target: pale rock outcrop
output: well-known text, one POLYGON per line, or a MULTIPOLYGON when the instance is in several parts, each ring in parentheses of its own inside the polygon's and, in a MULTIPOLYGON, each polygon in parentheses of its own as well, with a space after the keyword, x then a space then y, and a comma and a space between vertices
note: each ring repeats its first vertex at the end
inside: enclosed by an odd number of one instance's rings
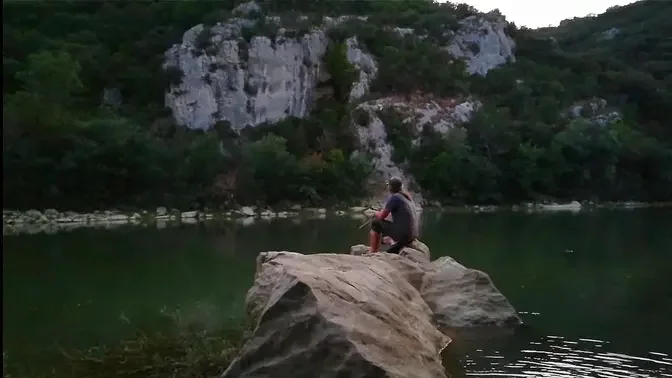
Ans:
POLYGON ((394 27, 392 30, 400 36, 403 37, 407 36, 414 35, 415 32, 414 29, 410 28, 406 28, 394 27))
POLYGON ((338 17, 333 18, 327 16, 323 17, 322 23, 323 27, 327 28, 337 26, 345 22, 350 21, 358 21, 365 22, 368 20, 368 16, 343 15, 338 17))
POLYGON ((571 201, 570 203, 560 204, 555 203, 553 204, 539 204, 538 206, 539 210, 546 211, 562 211, 579 212, 584 207, 581 203, 577 201, 571 201))
MULTIPOLYGON (((208 28, 198 25, 185 32, 181 43, 173 46, 166 53, 164 68, 175 76, 172 86, 165 96, 165 104, 170 108, 177 123, 192 129, 209 129, 219 121, 228 121, 234 131, 267 122, 275 123, 289 116, 303 118, 309 115, 314 101, 322 93, 318 91, 319 84, 330 78, 322 61, 328 47, 327 29, 349 20, 366 21, 365 16, 324 17, 321 25, 309 28, 307 34, 297 35, 297 30, 285 28, 280 17, 265 17, 265 23, 278 26, 270 31, 276 35, 256 35, 247 42, 243 39, 244 30, 257 27, 258 21, 249 15, 262 11, 255 2, 241 4, 233 13, 236 17, 208 28)), ((422 205, 424 201, 412 176, 407 174, 404 163, 398 164, 392 161, 393 148, 387 141, 387 131, 377 112, 385 107, 408 113, 406 121, 417 136, 426 125, 443 134, 470 119, 472 113, 480 107, 480 102, 468 99, 423 99, 419 101, 391 97, 359 104, 357 108, 370 114, 368 124, 356 127, 362 151, 374 152, 375 181, 392 176, 399 176, 407 182, 417 204, 422 205)), ((454 34, 452 43, 444 47, 452 56, 466 60, 468 73, 484 75, 491 69, 515 59, 513 52, 515 44, 506 34, 507 23, 499 13, 493 12, 486 15, 475 15, 460 21, 461 28, 454 34)), ((346 40, 348 61, 358 70, 358 76, 351 89, 349 99, 354 102, 366 95, 379 70, 375 58, 360 48, 356 36, 346 40)), ((389 26, 401 36, 413 35, 413 29, 389 26)), ((307 17, 299 15, 296 21, 306 22, 307 17)), ((383 196, 373 200, 379 203, 383 196)), ((452 31, 446 30, 448 39, 452 31)))
POLYGON ((356 82, 352 86, 349 97, 351 101, 357 100, 369 92, 370 84, 377 75, 378 71, 378 67, 376 61, 370 54, 366 53, 360 49, 356 37, 346 39, 347 53, 347 60, 359 71, 359 76, 356 82))
MULTIPOLYGON (((408 124, 417 144, 424 128, 429 127, 440 134, 444 134, 459 125, 468 121, 474 111, 478 110, 482 105, 478 100, 462 99, 442 99, 429 96, 413 96, 405 97, 400 96, 396 97, 388 97, 363 103, 357 106, 356 111, 368 113, 368 118, 364 124, 357 124, 356 129, 360 146, 362 150, 370 152, 373 156, 373 166, 378 176, 385 178, 392 176, 401 177, 411 188, 415 184, 413 176, 405 172, 404 164, 398 164, 392 160, 394 148, 388 141, 386 126, 378 113, 382 111, 393 110, 404 116, 404 123, 408 124)), ((423 204, 422 195, 417 191, 412 190, 416 203, 423 204)), ((360 118, 354 122, 363 122, 360 118)))
MULTIPOLYGON (((490 13, 470 16, 460 21, 460 28, 455 32, 448 29, 441 34, 443 39, 452 39, 451 43, 442 47, 454 57, 466 60, 467 72, 471 74, 486 75, 488 71, 510 62, 515 62, 515 41, 505 32, 509 24, 497 10, 490 13)), ((419 39, 426 39, 428 35, 416 35, 414 29, 395 27, 390 29, 401 37, 414 35, 419 39)))
MULTIPOLYGON (((300 117, 307 116, 316 97, 316 86, 326 77, 322 61, 329 43, 324 31, 349 20, 367 21, 365 16, 341 16, 336 18, 324 17, 321 26, 311 28, 307 34, 295 36, 295 30, 284 28, 280 17, 265 17, 266 24, 277 24, 275 35, 256 35, 247 42, 242 38, 243 30, 256 27, 259 21, 243 17, 262 10, 255 2, 243 3, 233 11, 236 17, 211 27, 197 25, 184 33, 181 43, 170 48, 165 55, 164 69, 172 71, 172 75, 178 76, 165 96, 166 106, 170 108, 177 123, 193 129, 208 129, 219 121, 228 121, 234 130, 267 122, 277 122, 289 116, 300 117)), ((461 21, 461 29, 455 33, 453 42, 445 47, 454 57, 466 59, 469 73, 484 75, 491 69, 515 59, 513 54, 514 42, 505 34, 506 22, 497 12, 486 15, 471 16, 461 21)), ((358 46, 357 38, 347 39, 347 59, 359 70, 359 77, 351 89, 350 98, 353 102, 365 95, 378 71, 376 60, 358 46)), ((413 34, 413 30, 406 28, 394 28, 401 35, 413 34)))
MULTIPOLYGON (((264 122, 275 123, 289 116, 302 118, 307 116, 316 97, 316 89, 321 79, 328 78, 322 61, 328 47, 328 39, 325 34, 326 27, 313 28, 305 35, 289 36, 289 30, 281 27, 279 17, 266 17, 266 24, 277 24, 277 32, 273 35, 254 35, 247 43, 243 38, 243 29, 255 27, 259 21, 252 19, 234 18, 209 28, 198 25, 185 32, 181 43, 173 46, 165 54, 164 69, 181 75, 181 80, 175 80, 165 96, 166 106, 170 108, 177 123, 192 129, 210 129, 217 121, 229 121, 233 130, 238 131, 246 126, 255 126, 264 122)), ((346 40, 348 60, 359 70, 359 79, 354 83, 350 96, 353 101, 366 93, 378 69, 374 58, 359 48, 356 38, 346 40)), ((246 3, 246 8, 237 10, 234 14, 246 14, 253 11, 259 11, 258 5, 246 3)), ((324 25, 335 25, 349 18, 344 16, 336 19, 325 18, 324 25)))
POLYGON ((257 324, 253 334, 234 361, 223 374, 222 378, 267 377, 372 377, 433 378, 446 377, 439 354, 450 340, 432 324, 430 310, 418 293, 395 268, 381 259, 371 259, 359 256, 327 254, 305 255, 289 252, 267 252, 259 255, 255 281, 247 296, 248 311, 257 324))
MULTIPOLYGON (((483 105, 478 100, 464 99, 436 99, 410 96, 414 98, 389 97, 359 104, 357 109, 365 111, 370 115, 367 125, 357 125, 357 131, 361 148, 373 154, 373 163, 378 179, 398 176, 408 183, 408 188, 418 188, 413 177, 408 173, 403 164, 397 164, 392 160, 393 148, 387 140, 387 133, 384 123, 376 113, 388 107, 409 115, 405 120, 413 129, 413 133, 418 137, 425 126, 429 127, 443 135, 458 125, 469 121, 473 113, 483 105)), ((461 27, 454 36, 452 43, 444 48, 454 57, 464 59, 467 65, 467 71, 471 74, 485 75, 490 70, 506 63, 515 61, 514 51, 515 43, 506 33, 507 23, 502 15, 496 12, 492 12, 486 15, 475 15, 460 21, 461 27)), ((418 204, 423 204, 424 200, 420 190, 410 190, 418 204)), ((413 34, 413 30, 406 28, 395 28, 395 32, 402 36, 413 34)), ((385 195, 381 194, 372 198, 372 202, 380 202, 385 195)), ((418 142, 417 137, 414 143, 418 142)))
POLYGON ((327 50, 327 39, 322 31, 316 30, 297 38, 276 37, 275 44, 270 37, 258 36, 252 37, 249 44, 239 40, 241 27, 247 20, 235 19, 226 24, 212 27, 211 48, 206 51, 199 51, 195 45, 197 36, 204 31, 203 25, 198 25, 186 32, 180 45, 173 46, 166 54, 166 67, 176 67, 184 74, 179 85, 173 85, 166 95, 166 105, 171 108, 177 123, 193 129, 208 129, 218 121, 227 120, 235 131, 247 126, 253 126, 263 122, 277 122, 288 116, 303 117, 308 113, 310 96, 319 76, 321 59, 327 50))
POLYGON ((614 27, 609 29, 602 32, 600 36, 602 40, 609 40, 613 39, 621 33, 620 29, 614 27))
POLYGON ((611 107, 604 98, 594 98, 577 102, 569 108, 566 115, 572 119, 584 119, 590 122, 601 126, 605 126, 618 121, 622 120, 622 114, 618 109, 611 107))
POLYGON ((515 62, 515 43, 511 37, 506 34, 506 28, 508 24, 504 18, 499 12, 494 11, 484 15, 473 15, 460 21, 461 27, 454 36, 452 43, 445 48, 453 57, 466 59, 467 71, 471 74, 486 75, 488 71, 509 62, 515 62))

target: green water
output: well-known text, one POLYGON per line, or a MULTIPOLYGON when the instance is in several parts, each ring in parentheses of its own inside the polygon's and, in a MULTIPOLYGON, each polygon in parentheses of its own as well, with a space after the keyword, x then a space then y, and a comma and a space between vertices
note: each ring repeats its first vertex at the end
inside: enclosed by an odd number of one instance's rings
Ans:
MULTIPOLYGON (((544 214, 425 214, 423 218, 423 239, 430 247, 435 257, 449 254, 465 265, 488 272, 496 284, 521 313, 530 328, 515 337, 457 349, 449 356, 448 369, 454 376, 549 377, 672 377, 672 210, 665 209, 544 214)), ((6 236, 3 241, 3 347, 10 357, 28 355, 50 347, 84 347, 103 342, 115 342, 138 328, 166 324, 162 312, 179 313, 180 325, 197 324, 215 328, 237 320, 242 315, 245 292, 252 282, 256 253, 268 250, 292 250, 300 252, 347 252, 350 245, 366 241, 366 231, 357 229, 361 221, 336 216, 325 220, 280 220, 244 226, 232 224, 187 225, 168 229, 134 228, 102 231, 85 229, 52 235, 6 236)))

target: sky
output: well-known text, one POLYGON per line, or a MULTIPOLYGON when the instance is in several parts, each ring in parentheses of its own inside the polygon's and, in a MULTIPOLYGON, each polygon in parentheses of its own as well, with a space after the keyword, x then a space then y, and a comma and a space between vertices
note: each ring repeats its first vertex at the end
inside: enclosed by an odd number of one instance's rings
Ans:
POLYGON ((591 13, 598 14, 602 13, 610 7, 626 5, 635 2, 634 0, 556 0, 552 1, 534 0, 453 0, 453 2, 464 3, 471 5, 480 11, 485 12, 498 8, 509 22, 513 22, 518 26, 525 26, 531 28, 550 26, 557 26, 562 20, 575 17, 583 17, 591 13))

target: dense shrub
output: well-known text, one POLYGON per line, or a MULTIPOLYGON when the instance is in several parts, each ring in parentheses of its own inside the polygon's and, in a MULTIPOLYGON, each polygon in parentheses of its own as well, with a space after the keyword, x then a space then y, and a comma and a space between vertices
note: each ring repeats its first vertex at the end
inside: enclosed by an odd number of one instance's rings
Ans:
POLYGON ((568 122, 555 131, 551 131, 552 126, 541 123, 489 122, 493 119, 483 112, 465 127, 466 132, 452 132, 445 136, 425 135, 411 154, 411 168, 420 184, 435 198, 448 203, 507 203, 534 200, 562 199, 567 200, 670 200, 672 184, 672 150, 655 139, 622 122, 605 127, 583 121, 568 122))

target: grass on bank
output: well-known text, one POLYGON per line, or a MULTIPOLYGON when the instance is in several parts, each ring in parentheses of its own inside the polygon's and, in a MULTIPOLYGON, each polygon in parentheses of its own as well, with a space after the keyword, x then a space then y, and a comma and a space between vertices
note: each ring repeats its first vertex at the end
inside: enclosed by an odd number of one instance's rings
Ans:
POLYGON ((52 362, 43 364, 22 358, 20 362, 12 362, 11 357, 3 352, 3 378, 44 378, 48 377, 61 378, 156 377, 192 378, 197 377, 217 377, 226 369, 236 356, 250 332, 250 326, 241 325, 216 331, 209 331, 202 329, 191 329, 187 331, 165 333, 161 332, 145 333, 139 331, 135 337, 126 339, 115 345, 96 346, 85 350, 62 351, 52 362))

